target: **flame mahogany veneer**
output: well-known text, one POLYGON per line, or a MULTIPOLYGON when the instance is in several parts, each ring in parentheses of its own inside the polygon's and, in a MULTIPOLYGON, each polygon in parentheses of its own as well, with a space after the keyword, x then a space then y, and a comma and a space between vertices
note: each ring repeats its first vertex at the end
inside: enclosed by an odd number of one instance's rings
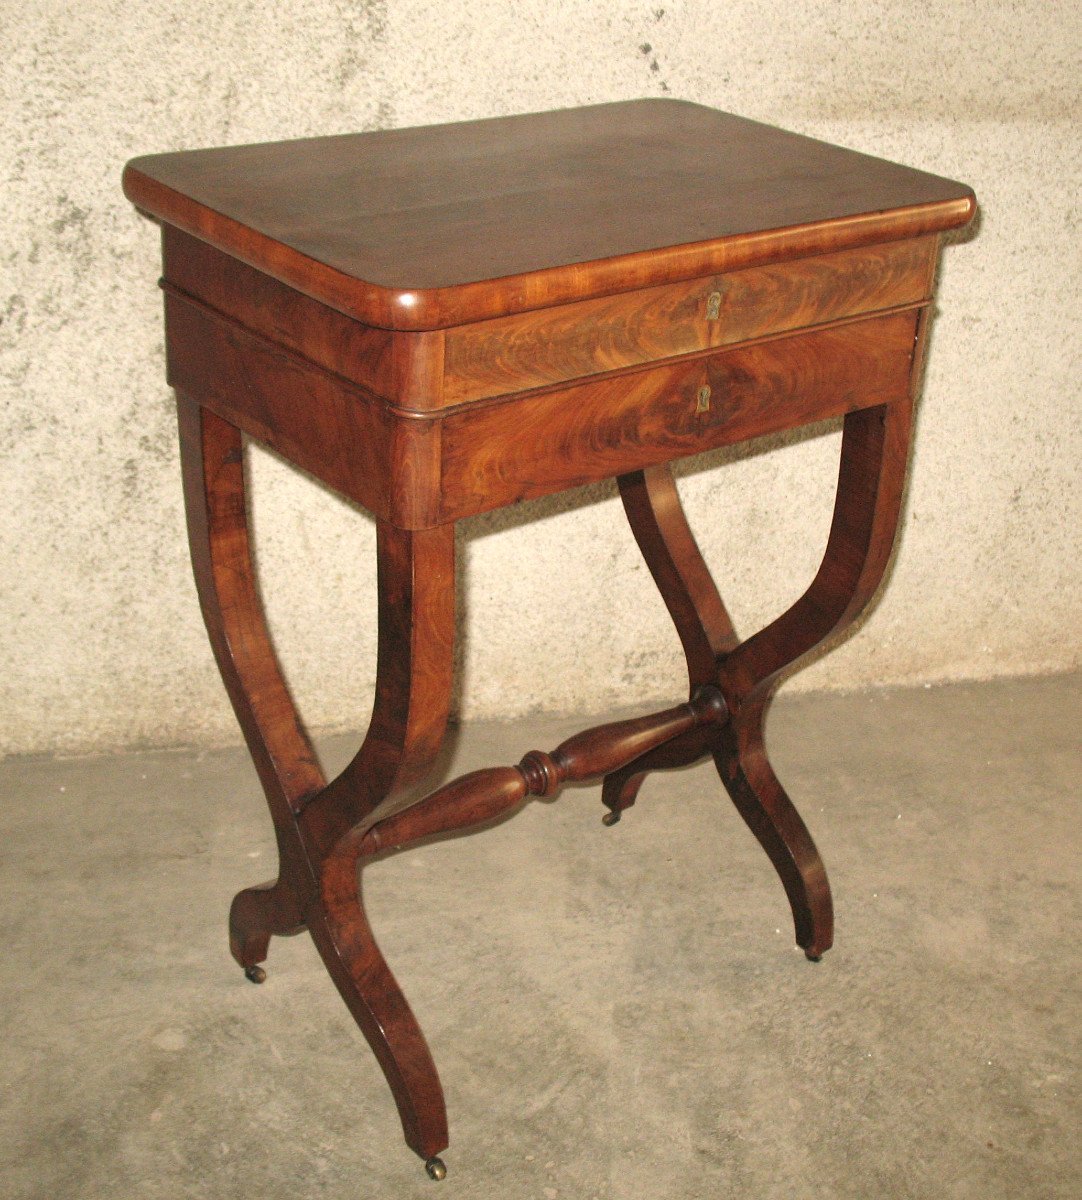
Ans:
POLYGON ((648 772, 713 757, 725 788, 774 865, 790 902, 798 944, 815 960, 833 943, 831 891, 813 839, 772 771, 763 742, 764 711, 776 682, 863 609, 883 578, 897 526, 941 231, 966 224, 976 204, 964 185, 681 101, 639 101, 464 124, 168 154, 134 160, 125 170, 126 195, 162 223, 168 376, 177 393, 192 563, 212 647, 268 799, 281 857, 277 880, 239 892, 229 915, 230 949, 252 979, 260 979, 271 936, 307 930, 387 1076, 409 1144, 439 1179, 448 1135, 442 1089, 426 1042, 369 929, 359 881, 364 862, 429 837, 484 826, 571 782, 601 779, 607 825, 620 820, 648 772), (672 617, 688 663, 689 700, 663 712, 595 728, 511 765, 474 772, 412 802, 402 797, 427 774, 444 738, 452 686, 455 580, 453 522, 465 516, 616 476, 630 526, 672 617), (331 781, 321 771, 275 658, 257 591, 246 512, 242 435, 259 440, 373 513, 377 521, 379 635, 376 694, 369 732, 353 761, 331 781), (740 640, 693 540, 667 464, 683 456, 832 417, 844 418, 836 507, 821 567, 802 598, 763 630, 740 640))

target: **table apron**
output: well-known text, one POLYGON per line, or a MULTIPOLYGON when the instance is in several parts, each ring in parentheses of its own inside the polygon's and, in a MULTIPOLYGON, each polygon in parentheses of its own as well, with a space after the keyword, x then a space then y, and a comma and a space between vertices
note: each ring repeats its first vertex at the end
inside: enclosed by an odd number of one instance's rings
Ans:
POLYGON ((360 386, 320 366, 195 299, 167 288, 165 292, 167 378, 171 385, 379 517, 402 529, 420 529, 443 523, 438 515, 440 421, 406 417, 360 386))
POLYGON ((441 437, 441 519, 450 520, 611 477, 745 440, 909 397, 919 306, 905 310, 730 348, 712 354, 517 397, 487 406, 465 407, 445 417, 441 437))
POLYGON ((745 440, 908 397, 919 305, 756 341, 705 353, 426 414, 402 412, 364 389, 181 292, 166 290, 167 363, 169 383, 378 516, 403 529, 425 528, 745 440))

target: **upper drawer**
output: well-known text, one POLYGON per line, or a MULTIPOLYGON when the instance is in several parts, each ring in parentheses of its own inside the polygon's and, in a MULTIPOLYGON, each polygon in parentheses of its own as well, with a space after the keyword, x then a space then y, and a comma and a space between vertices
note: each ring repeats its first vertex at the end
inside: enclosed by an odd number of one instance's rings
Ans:
POLYGON ((428 332, 402 332, 366 326, 168 225, 163 230, 165 282, 269 340, 354 383, 399 409, 434 413, 469 402, 556 385, 591 376, 924 301, 931 295, 938 239, 928 236, 750 268, 428 332))
POLYGON ((934 235, 748 269, 451 328, 444 335, 442 402, 423 407, 442 407, 553 384, 608 371, 922 301, 930 297, 937 249, 934 235))

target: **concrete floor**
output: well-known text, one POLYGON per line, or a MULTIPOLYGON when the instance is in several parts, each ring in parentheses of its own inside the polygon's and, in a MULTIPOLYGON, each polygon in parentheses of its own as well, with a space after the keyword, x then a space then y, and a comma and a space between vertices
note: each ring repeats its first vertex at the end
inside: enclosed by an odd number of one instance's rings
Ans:
MULTIPOLYGON (((368 871, 366 889, 374 928, 426 1031, 444 1082, 452 1128, 448 1181, 433 1185, 402 1141, 390 1092, 306 937, 273 942, 266 985, 249 985, 226 953, 225 914, 233 891, 274 874, 274 845, 254 774, 242 749, 74 760, 12 759, 0 764, 0 1014, 0 1192, 10 1200, 330 1197, 589 1198, 1078 1198, 1081 1194, 1079 884, 1082 677, 779 700, 770 727, 774 762, 822 847, 836 891, 838 945, 816 966, 794 949, 783 890, 706 766, 652 779, 620 826, 603 829, 597 788, 575 789, 483 834, 409 851, 368 871)), ((509 763, 530 747, 549 749, 582 722, 540 720, 465 729, 453 769, 509 763)), ((334 739, 326 757, 341 762, 353 739, 334 739)))

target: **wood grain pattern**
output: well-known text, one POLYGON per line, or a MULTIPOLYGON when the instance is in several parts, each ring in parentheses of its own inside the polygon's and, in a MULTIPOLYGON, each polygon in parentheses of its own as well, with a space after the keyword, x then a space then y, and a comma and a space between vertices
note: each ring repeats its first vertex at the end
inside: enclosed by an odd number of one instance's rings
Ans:
POLYGON ((929 296, 937 248, 934 237, 881 245, 721 275, 440 331, 411 333, 364 326, 185 233, 167 226, 163 231, 164 286, 180 299, 196 299, 210 315, 235 323, 402 410, 427 413, 510 392, 518 392, 870 312, 917 302, 929 296), (707 317, 709 297, 718 296, 718 317, 707 317))
POLYGON ((529 751, 516 767, 499 767, 475 771, 453 781, 405 809, 373 824, 360 838, 356 852, 362 857, 372 856, 386 849, 397 849, 435 835, 470 829, 500 820, 518 810, 532 796, 553 797, 566 782, 582 782, 607 774, 699 726, 725 721, 726 711, 720 692, 713 686, 697 689, 689 702, 650 716, 607 724, 575 735, 561 743, 551 754, 529 751))
POLYGON ((686 518, 670 467, 668 463, 619 476, 617 483, 630 528, 676 628, 688 667, 690 689, 713 683, 716 677, 716 659, 738 644, 733 623, 701 554, 686 518))
POLYGON ((454 619, 454 542, 452 526, 413 533, 382 524, 377 528, 381 603, 376 691, 370 732, 357 756, 343 774, 327 786, 275 658, 258 591, 248 531, 240 430, 178 393, 182 458, 192 559, 204 617, 219 667, 267 796, 279 848, 279 878, 274 882, 244 889, 234 898, 229 917, 230 949, 245 968, 266 960, 271 936, 309 930, 331 976, 381 1064, 399 1108, 407 1143, 425 1158, 447 1146, 446 1114, 439 1080, 424 1038, 376 943, 364 911, 356 877, 338 873, 330 849, 358 821, 428 769, 443 737, 449 707, 454 619))
POLYGON ((312 841, 326 851, 343 833, 425 776, 440 749, 448 717, 452 684, 455 595, 454 526, 445 525, 419 531, 405 531, 381 522, 377 527, 378 648, 376 697, 367 736, 356 756, 328 786, 309 799, 302 812, 302 824, 312 841))
POLYGON ((829 322, 837 319, 920 302, 930 297, 936 250, 935 239, 930 237, 839 252, 782 264, 775 264, 458 327, 446 332, 442 402, 444 406, 541 386, 829 322), (717 317, 709 316, 711 296, 716 296, 717 317))
POLYGON ((177 398, 182 472, 190 553, 204 621, 218 667, 267 798, 279 851, 279 879, 247 889, 235 896, 229 916, 230 949, 242 967, 254 966, 265 959, 271 935, 297 933, 305 924, 305 913, 313 888, 306 866, 306 858, 296 836, 295 817, 306 798, 324 786, 324 778, 281 672, 264 617, 251 554, 241 436, 239 430, 180 393, 177 398))
POLYGON ((869 603, 886 570, 899 519, 910 435, 914 388, 926 340, 927 316, 922 314, 906 395, 888 405, 850 412, 845 419, 835 512, 822 564, 808 591, 791 609, 750 639, 739 643, 711 594, 697 582, 706 569, 692 539, 684 537, 682 512, 676 517, 675 492, 659 486, 660 503, 654 503, 639 477, 630 476, 624 490, 635 502, 626 506, 635 535, 681 634, 692 679, 716 678, 729 704, 729 720, 713 728, 690 731, 627 764, 606 779, 602 797, 613 825, 633 803, 648 772, 692 762, 712 751, 720 777, 740 813, 774 865, 790 903, 797 942, 813 960, 830 948, 833 940, 833 902, 825 867, 808 829, 778 779, 767 756, 763 731, 769 698, 777 684, 828 639, 851 624, 869 603))
POLYGON ((443 1091, 425 1039, 375 940, 364 906, 360 866, 383 851, 501 819, 532 796, 551 797, 564 783, 601 777, 610 824, 634 801, 644 775, 711 755, 730 797, 771 860, 788 896, 798 943, 817 958, 833 940, 831 888, 815 844, 767 759, 763 721, 777 682, 850 624, 872 599, 886 571, 898 523, 939 231, 966 223, 976 206, 966 186, 690 104, 642 101, 493 121, 156 156, 127 165, 126 193, 162 219, 169 378, 178 391, 184 488, 193 566, 211 644, 270 806, 280 854, 277 880, 240 891, 229 914, 230 950, 249 969, 265 959, 272 936, 306 929, 386 1075, 409 1146, 428 1159, 449 1142, 443 1091), (555 748, 455 780, 413 804, 408 790, 429 771, 444 737, 451 697, 455 606, 454 520, 615 474, 635 538, 673 619, 687 662, 691 700, 664 712, 583 732, 555 748), (327 783, 280 673, 260 602, 247 525, 242 430, 377 514, 379 650, 372 721, 356 758, 327 783), (844 414, 837 501, 822 564, 804 597, 761 631, 740 642, 696 545, 666 463, 683 455, 844 414))
POLYGON ((807 592, 779 618, 732 651, 720 663, 719 682, 731 706, 731 719, 713 750, 717 769, 734 803, 774 865, 790 901, 798 943, 812 959, 820 957, 833 943, 833 904, 825 867, 807 828, 772 768, 765 748, 764 727, 769 697, 783 675, 790 673, 822 643, 852 623, 872 598, 887 566, 898 523, 910 439, 912 402, 909 395, 888 405, 852 412, 845 419, 837 495, 830 533, 822 564, 807 592))
POLYGON ((708 355, 449 412, 411 418, 379 403, 378 399, 187 298, 166 293, 169 381, 379 516, 405 528, 421 528, 794 425, 840 415, 854 407, 885 402, 906 390, 916 316, 905 311, 751 344, 708 355), (696 396, 704 385, 712 390, 709 410, 697 411, 696 396))
POLYGON ((402 408, 424 411, 440 406, 442 394, 443 333, 439 331, 418 333, 396 332, 362 324, 311 298, 182 231, 167 225, 162 228, 164 283, 321 367, 402 408))
POLYGON ((148 156, 131 161, 124 170, 125 193, 138 207, 367 325, 414 330, 433 329, 755 265, 933 233, 968 223, 976 209, 973 193, 962 184, 715 110, 677 100, 651 99, 427 128, 396 130, 148 156))
POLYGON ((916 322, 916 312, 907 311, 768 340, 695 359, 524 396, 485 407, 480 405, 450 414, 443 423, 442 448, 441 515, 444 521, 606 478, 752 437, 844 414, 851 409, 888 402, 907 393, 916 322), (697 395, 704 385, 711 388, 710 409, 697 412, 697 395))
MULTIPOLYGON (((632 533, 672 619, 683 648, 691 690, 717 682, 717 659, 739 644, 733 623, 701 554, 684 513, 669 464, 664 464, 618 477, 619 491, 632 533)), ((641 755, 605 777, 601 801, 610 811, 606 824, 617 824, 623 811, 632 806, 649 771, 689 765, 711 753, 711 730, 702 726, 641 755)))
POLYGON ((436 1154, 448 1145, 446 1108, 438 1074, 422 1031, 376 941, 366 912, 352 844, 352 829, 365 827, 382 803, 391 801, 430 770, 443 739, 451 700, 455 602, 454 533, 452 526, 420 531, 401 531, 382 522, 378 528, 379 638, 375 699, 369 730, 356 757, 324 791, 313 797, 300 816, 300 827, 317 863, 318 896, 307 919, 312 936, 332 979, 373 1050, 395 1099, 407 1144, 424 1159, 436 1154))
POLYGON ((376 515, 405 529, 435 525, 438 496, 440 423, 402 418, 357 385, 323 369, 188 297, 166 291, 167 371, 170 383, 376 515))

